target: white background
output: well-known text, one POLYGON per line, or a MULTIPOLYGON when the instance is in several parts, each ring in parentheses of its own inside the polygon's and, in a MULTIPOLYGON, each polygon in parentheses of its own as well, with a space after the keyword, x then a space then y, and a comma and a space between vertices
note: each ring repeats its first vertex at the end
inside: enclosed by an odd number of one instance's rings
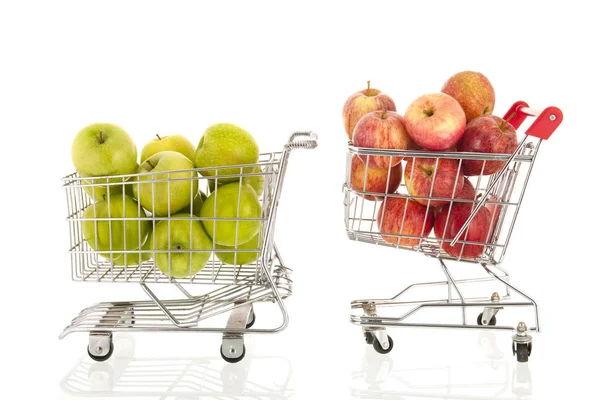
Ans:
MULTIPOLYGON (((254 134, 263 151, 279 151, 292 130, 312 129, 320 134, 319 148, 313 152, 299 151, 292 155, 281 201, 276 240, 288 266, 294 269, 295 294, 287 303, 291 317, 289 328, 281 334, 248 338, 249 357, 239 369, 225 369, 248 388, 258 383, 272 389, 275 374, 291 377, 286 386, 296 399, 351 398, 352 391, 374 398, 384 389, 404 398, 430 392, 478 398, 515 398, 518 384, 512 382, 517 365, 510 352, 510 333, 482 337, 478 332, 407 329, 390 330, 396 346, 388 357, 377 356, 364 344, 359 328, 348 323, 350 299, 391 296, 411 282, 442 279, 435 262, 420 255, 349 242, 345 237, 342 199, 346 139, 341 120, 341 106, 350 94, 364 88, 367 79, 392 96, 401 112, 417 96, 437 90, 450 75, 465 69, 482 71, 496 88, 496 114, 502 115, 516 99, 538 108, 556 104, 566 116, 555 136, 542 146, 504 266, 512 272, 512 280, 540 302, 543 332, 534 338, 534 351, 529 365, 532 398, 597 398, 597 312, 592 303, 597 297, 598 281, 596 184, 598 149, 598 102, 597 21, 587 3, 570 0, 557 2, 481 1, 375 2, 162 2, 2 2, 0 9, 0 119, 3 180, 1 201, 2 307, 2 398, 69 398, 59 384, 80 362, 87 362, 85 334, 73 334, 60 342, 56 337, 80 309, 99 301, 143 298, 137 285, 81 284, 70 281, 66 212, 60 178, 71 171, 70 148, 73 136, 85 125, 102 120, 124 126, 140 148, 156 134, 181 133, 196 143, 207 125, 223 121, 237 123, 254 134), (496 361, 490 361, 489 345, 497 343, 496 361), (438 389, 422 389, 419 384, 438 385, 438 389), (291 364, 291 373, 279 366, 291 364)), ((134 357, 145 360, 181 358, 193 364, 209 362, 219 377, 224 364, 218 357, 219 335, 137 334, 134 357)), ((140 387, 137 395, 158 399, 165 390, 140 387)), ((127 358, 124 354, 109 361, 116 375, 127 358)), ((278 321, 259 310, 257 327, 278 321)), ((239 386, 223 385, 217 390, 235 392, 239 386)))

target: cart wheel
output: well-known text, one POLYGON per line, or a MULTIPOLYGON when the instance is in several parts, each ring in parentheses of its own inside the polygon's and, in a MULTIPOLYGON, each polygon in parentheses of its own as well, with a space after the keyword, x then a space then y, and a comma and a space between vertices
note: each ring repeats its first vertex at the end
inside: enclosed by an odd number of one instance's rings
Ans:
POLYGON ((364 334, 366 342, 369 345, 373 345, 374 341, 375 341, 374 336, 371 332, 365 332, 364 334))
POLYGON ((88 346, 88 354, 94 361, 101 362, 108 360, 111 356, 113 352, 114 348, 112 341, 111 340, 108 353, 102 356, 93 355, 88 346))
POLYGON ((250 315, 250 319, 248 323, 247 323, 245 327, 246 329, 250 329, 254 324, 256 319, 256 316, 253 310, 252 310, 250 315))
POLYGON ((232 358, 227 356, 223 353, 223 349, 222 346, 220 352, 222 357, 226 362, 231 363, 236 363, 242 360, 245 356, 246 352, 245 345, 243 345, 243 349, 241 354, 240 356, 236 358, 232 358))
MULTIPOLYGON (((493 316, 488 322, 487 326, 495 326, 497 321, 496 320, 496 316, 493 316)), ((482 323, 483 313, 480 313, 477 319, 477 324, 481 326, 485 325, 482 323)))
POLYGON ((388 340, 389 346, 387 349, 383 349, 381 345, 377 339, 373 339, 373 346, 376 352, 377 352, 381 354, 388 354, 393 348, 393 342, 392 338, 388 335, 388 340))
POLYGON ((529 362, 528 361, 529 357, 531 354, 532 348, 532 344, 531 342, 529 343, 514 343, 513 346, 513 352, 517 357, 517 361, 521 363, 529 362))

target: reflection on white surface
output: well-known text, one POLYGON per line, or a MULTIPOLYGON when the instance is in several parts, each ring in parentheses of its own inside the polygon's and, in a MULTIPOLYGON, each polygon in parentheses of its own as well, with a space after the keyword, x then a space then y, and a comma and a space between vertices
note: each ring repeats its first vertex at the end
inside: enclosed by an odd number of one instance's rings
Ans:
POLYGON ((61 387, 67 394, 84 397, 138 397, 162 399, 191 399, 211 397, 227 399, 288 399, 294 394, 288 387, 292 372, 291 363, 285 357, 264 357, 248 354, 243 360, 235 364, 226 363, 220 357, 206 358, 144 358, 134 357, 135 342, 130 334, 119 334, 114 337, 115 351, 111 358, 104 362, 96 362, 87 357, 83 358, 65 377, 61 382, 61 387))
POLYGON ((476 363, 470 363, 458 360, 449 364, 433 366, 417 367, 409 361, 393 355, 382 355, 375 352, 371 347, 367 347, 362 362, 362 369, 352 373, 351 393, 354 398, 375 399, 471 399, 475 400, 494 399, 516 399, 523 400, 532 398, 532 381, 529 363, 518 363, 510 353, 501 351, 496 344, 496 333, 488 331, 479 335, 479 342, 486 359, 476 363))

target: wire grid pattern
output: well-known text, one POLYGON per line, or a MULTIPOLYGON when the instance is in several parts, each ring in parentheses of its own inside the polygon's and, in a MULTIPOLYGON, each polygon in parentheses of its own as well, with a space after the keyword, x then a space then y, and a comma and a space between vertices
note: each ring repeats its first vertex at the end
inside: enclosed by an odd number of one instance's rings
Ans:
POLYGON ((531 140, 522 140, 513 159, 510 154, 494 154, 371 149, 354 147, 350 142, 347 153, 345 188, 345 224, 349 238, 356 241, 420 252, 432 257, 478 263, 499 264, 503 260, 541 140, 535 139, 531 140), (382 212, 381 219, 385 221, 386 203, 393 198, 420 200, 426 207, 426 213, 438 214, 442 206, 436 204, 443 203, 448 209, 444 230, 443 239, 435 238, 433 228, 430 235, 425 232, 425 223, 421 232, 409 234, 404 231, 408 207, 404 206, 398 233, 392 233, 387 230, 382 234, 378 225, 378 213, 382 212), (491 191, 485 204, 488 208, 492 218, 486 240, 478 241, 466 240, 470 226, 455 244, 461 248, 460 255, 450 255, 442 247, 441 242, 452 242, 453 238, 446 235, 452 210, 459 203, 471 204, 471 212, 477 206, 483 195, 491 186, 491 191), (435 166, 428 193, 420 196, 409 194, 406 178, 413 183, 416 172, 414 164, 423 159, 430 160, 430 164, 435 166), (453 176, 453 186, 445 197, 434 197, 433 192, 439 165, 442 160, 452 160, 458 167, 453 176), (480 175, 467 177, 475 189, 475 197, 471 199, 456 198, 460 189, 458 184, 464 161, 470 162, 481 161, 480 175), (383 158, 389 166, 383 173, 384 184, 380 184, 378 191, 368 191, 369 165, 380 163, 383 158), (482 254, 475 258, 462 257, 462 251, 468 247, 460 244, 485 246, 482 254), (492 162, 502 162, 508 165, 505 170, 489 175, 484 174, 486 165, 492 162), (401 176, 397 191, 392 187, 398 184, 393 182, 393 159, 401 159, 401 176), (364 165, 364 173, 357 173, 358 168, 353 168, 353 157, 360 157, 364 165), (400 240, 415 239, 416 245, 401 245, 400 240))
MULTIPOLYGON (((190 273, 185 279, 178 279, 187 283, 222 284, 244 284, 251 280, 260 281, 261 252, 264 247, 268 255, 272 246, 272 239, 268 241, 267 223, 273 211, 276 182, 281 166, 282 152, 261 154, 257 163, 224 168, 207 168, 183 171, 171 171, 165 179, 165 174, 135 174, 110 177, 85 178, 73 173, 63 179, 67 202, 70 237, 70 245, 69 250, 71 262, 72 279, 76 281, 99 282, 134 282, 169 283, 174 277, 159 271, 153 259, 145 260, 141 258, 143 253, 153 255, 167 253, 169 258, 176 253, 189 253, 188 259, 194 259, 194 253, 212 253, 206 265, 199 272, 193 273, 191 266, 190 273), (84 211, 95 203, 92 197, 100 190, 108 196, 109 204, 111 194, 131 193, 133 185, 139 189, 143 184, 139 179, 145 175, 155 175, 150 177, 153 186, 165 182, 169 185, 179 181, 197 181, 199 189, 209 194, 219 184, 219 180, 238 181, 241 187, 242 181, 259 177, 263 179, 263 192, 259 199, 262 209, 261 218, 202 218, 194 216, 180 220, 197 220, 216 225, 217 221, 236 221, 236 243, 239 224, 254 221, 260 224, 258 243, 256 247, 218 249, 213 239, 212 249, 204 250, 197 249, 187 250, 149 250, 151 251, 113 249, 111 240, 111 248, 107 251, 95 251, 85 238, 82 224, 84 211), (243 254, 256 253, 258 258, 255 262, 243 265, 232 265, 221 262, 216 256, 219 251, 233 253, 235 258, 243 254), (134 260, 134 265, 125 266, 115 265, 116 258, 126 256, 134 260), (180 177, 185 172, 190 176, 180 177), (240 171, 232 174, 232 169, 240 171)), ((109 229, 112 233, 112 224, 119 223, 124 227, 130 223, 138 224, 138 232, 142 231, 141 224, 149 224, 153 229, 160 221, 166 221, 170 224, 178 218, 152 216, 148 211, 142 210, 139 216, 123 218, 99 218, 94 208, 94 217, 86 219, 95 222, 96 233, 100 222, 108 221, 109 229)), ((193 199, 196 193, 191 193, 189 198, 193 199)), ((240 205, 238 200, 238 216, 240 205)))

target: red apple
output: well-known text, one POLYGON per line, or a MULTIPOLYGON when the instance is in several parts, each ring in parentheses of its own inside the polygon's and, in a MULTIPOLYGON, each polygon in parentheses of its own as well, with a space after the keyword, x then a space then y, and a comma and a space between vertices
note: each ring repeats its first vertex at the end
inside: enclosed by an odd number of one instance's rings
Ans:
MULTIPOLYGON (((408 235, 413 236, 426 237, 430 234, 434 222, 432 209, 429 210, 424 206, 411 199, 392 197, 388 197, 379 209, 377 219, 378 226, 381 233, 408 235)), ((419 245, 422 239, 383 235, 383 239, 389 243, 412 247, 419 245)))
MULTIPOLYGON (((450 204, 445 205, 436 216, 435 220, 434 229, 435 236, 439 239, 448 239, 452 240, 469 217, 474 206, 469 203, 454 203, 449 214, 450 204)), ((459 240, 463 240, 483 243, 487 242, 488 235, 490 231, 491 217, 489 210, 483 206, 477 213, 470 223, 468 229, 460 236, 459 240)), ((446 241, 441 244, 443 250, 451 256, 465 258, 477 258, 484 252, 484 245, 457 243, 452 247, 450 241, 446 241)))
POLYGON ((460 139, 463 134, 466 123, 465 114, 459 103, 453 98, 443 93, 434 93, 422 96, 411 103, 404 114, 405 126, 411 138, 420 146, 426 149, 437 151, 445 150, 454 146, 460 139))
MULTIPOLYGON (((399 150, 407 150, 411 145, 411 140, 404 126, 404 122, 402 116, 394 111, 383 110, 368 113, 361 118, 357 124, 354 130, 353 142, 355 146, 371 148, 399 150)), ((360 155, 361 159, 368 165, 369 169, 373 168, 386 169, 390 166, 395 166, 401 162, 402 157, 374 156, 360 155)))
POLYGON ((465 113, 467 122, 479 116, 491 114, 494 108, 495 100, 495 92, 489 80, 482 74, 478 72, 468 71, 464 71, 454 75, 447 80, 442 87, 442 92, 451 96, 459 102, 465 113))
MULTIPOLYGON (((473 201, 477 195, 474 187, 467 177, 464 177, 464 183, 462 189, 458 194, 454 196, 454 198, 461 199, 469 200, 473 201)), ((443 206, 439 206, 434 209, 434 216, 436 216, 441 210, 443 206)), ((471 203, 463 203, 466 204, 473 204, 471 203)))
MULTIPOLYGON (((507 121, 495 116, 482 116, 474 119, 467 124, 464 134, 457 146, 458 152, 471 152, 512 154, 518 146, 516 131, 512 125, 507 121)), ((504 161, 486 161, 483 168, 483 160, 464 160, 462 165, 465 175, 488 175, 493 174, 501 170, 505 163, 504 161)))
MULTIPOLYGON (((452 159, 440 159, 436 166, 436 158, 410 158, 405 168, 404 173, 405 183, 408 191, 411 196, 431 197, 442 198, 452 198, 462 191, 464 183, 464 177, 462 172, 459 168, 459 164, 458 160, 452 159)), ((436 207, 442 205, 448 202, 443 200, 430 200, 430 207, 436 207)), ((428 204, 428 199, 414 199, 418 202, 424 205, 428 204)))
POLYGON ((355 93, 349 97, 344 105, 342 115, 346 132, 349 139, 352 140, 354 129, 359 120, 367 113, 374 111, 386 109, 390 111, 396 111, 396 107, 393 101, 389 96, 384 94, 379 90, 370 87, 370 80, 367 83, 367 89, 355 93))
MULTIPOLYGON (((365 163, 357 155, 353 155, 351 167, 351 181, 350 185, 353 190, 379 193, 383 194, 388 193, 394 193, 400 185, 402 173, 402 163, 392 167, 389 171, 389 184, 388 181, 388 169, 379 169, 369 168, 367 171, 365 163)), ((365 199, 375 201, 376 197, 372 195, 364 195, 365 199)))

